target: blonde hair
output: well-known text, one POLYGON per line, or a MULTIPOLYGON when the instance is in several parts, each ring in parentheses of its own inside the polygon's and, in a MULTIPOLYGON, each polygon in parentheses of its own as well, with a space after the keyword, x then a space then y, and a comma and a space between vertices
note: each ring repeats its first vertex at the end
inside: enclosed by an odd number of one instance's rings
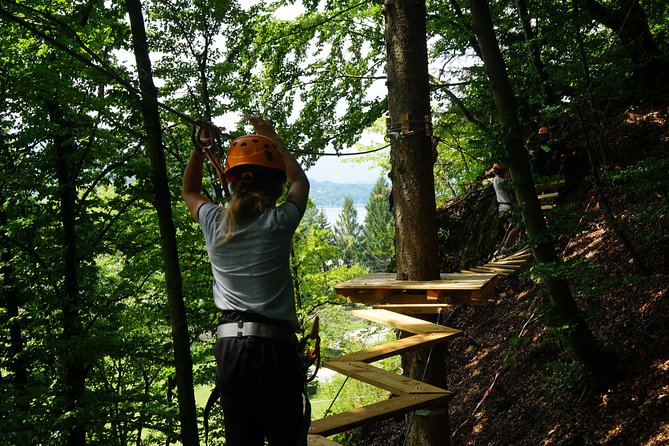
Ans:
POLYGON ((228 243, 232 238, 236 229, 241 225, 249 222, 261 214, 267 209, 274 206, 283 189, 285 182, 285 177, 271 172, 277 169, 259 169, 256 165, 252 168, 247 168, 245 173, 237 177, 231 185, 232 196, 221 216, 221 227, 225 225, 223 238, 219 244, 228 243), (246 176, 247 172, 251 172, 251 176, 246 176), (265 170, 271 171, 269 175, 265 170))

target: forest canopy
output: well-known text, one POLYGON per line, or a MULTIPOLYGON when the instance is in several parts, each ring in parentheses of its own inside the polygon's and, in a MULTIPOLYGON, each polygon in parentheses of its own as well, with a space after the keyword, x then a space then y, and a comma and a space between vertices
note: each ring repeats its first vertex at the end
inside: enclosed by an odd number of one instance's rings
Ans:
MULTIPOLYGON (((197 443, 204 434, 197 427, 193 389, 213 386, 212 338, 216 323, 206 251, 199 230, 179 199, 182 174, 191 149, 191 125, 198 119, 213 122, 231 137, 249 132, 242 113, 259 113, 274 121, 287 145, 307 168, 323 154, 380 149, 371 134, 392 139, 384 122, 388 112, 384 2, 355 0, 295 1, 128 0, 123 2, 18 0, 0 2, 0 245, 2 280, 0 375, 0 435, 12 444, 142 444, 197 443), (139 10, 145 41, 131 15, 139 10), (155 106, 154 126, 146 119, 155 106), (147 55, 142 65, 139 48, 147 55)), ((538 127, 548 125, 559 140, 585 131, 593 135, 614 105, 651 102, 669 74, 669 4, 664 0, 520 0, 489 3, 497 38, 518 103, 517 112, 526 145, 534 144, 538 127)), ((433 167, 437 205, 461 195, 474 180, 507 154, 491 87, 474 30, 469 1, 426 1, 431 120, 437 157, 433 167)), ((293 278, 303 323, 322 307, 338 304, 332 285, 369 271, 383 271, 393 260, 394 225, 388 207, 389 184, 381 177, 367 203, 369 220, 358 227, 349 213, 331 228, 317 209, 310 209, 302 222, 294 245, 293 278)), ((215 171, 207 167, 204 193, 219 203, 223 196, 215 171)), ((389 168, 387 151, 361 155, 389 168)))

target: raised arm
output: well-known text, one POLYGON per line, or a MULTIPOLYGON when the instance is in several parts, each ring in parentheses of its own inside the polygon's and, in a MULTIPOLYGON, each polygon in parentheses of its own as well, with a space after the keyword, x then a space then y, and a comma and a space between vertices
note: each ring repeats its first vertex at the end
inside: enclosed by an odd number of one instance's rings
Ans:
POLYGON ((308 179, 301 166, 290 152, 284 148, 284 144, 281 138, 277 134, 271 121, 265 120, 259 116, 247 115, 246 117, 252 125, 256 134, 264 136, 272 140, 278 147, 285 165, 287 178, 290 183, 287 200, 295 203, 303 216, 307 205, 310 186, 308 179))
POLYGON ((202 174, 204 158, 205 155, 194 148, 183 175, 182 192, 182 197, 191 215, 195 221, 199 221, 198 212, 199 208, 210 200, 201 194, 202 188, 202 174))

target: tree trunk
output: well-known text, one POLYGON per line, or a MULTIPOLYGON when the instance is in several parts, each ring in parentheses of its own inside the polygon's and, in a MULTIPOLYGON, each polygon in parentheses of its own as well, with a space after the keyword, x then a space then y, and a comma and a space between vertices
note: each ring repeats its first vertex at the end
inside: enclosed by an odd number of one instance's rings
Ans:
POLYGON ((516 0, 516 4, 525 39, 528 46, 531 62, 534 68, 547 105, 554 105, 558 102, 552 87, 547 73, 541 57, 541 49, 531 25, 529 12, 525 0, 516 0))
POLYGON ((425 2, 403 0, 385 4, 389 114, 395 130, 400 131, 403 116, 408 117, 409 131, 400 133, 400 138, 391 145, 391 178, 393 186, 394 213, 397 231, 397 277, 403 280, 417 280, 434 279, 439 277, 437 253, 436 203, 434 193, 433 163, 431 137, 425 130, 425 117, 430 115, 429 78, 427 67, 426 24, 425 2))
MULTIPOLYGON (((526 151, 523 145, 521 131, 516 112, 516 102, 501 53, 498 46, 487 0, 470 0, 475 29, 483 53, 485 68, 490 81, 494 99, 510 164, 515 193, 522 213, 528 235, 534 242, 533 251, 537 263, 560 263, 552 239, 547 230, 528 164, 526 151)), ((577 359, 583 363, 591 377, 592 390, 600 390, 614 378, 619 368, 619 361, 613 353, 605 349, 592 333, 582 317, 565 278, 545 278, 544 281, 550 293, 550 302, 560 319, 559 323, 571 326, 567 333, 567 340, 577 359)))
MULTIPOLYGON (((387 51, 387 72, 388 99, 391 128, 398 135, 391 147, 391 176, 393 195, 393 210, 396 226, 396 244, 397 278, 403 280, 430 280, 439 278, 437 243, 436 207, 434 192, 433 161, 431 138, 430 110, 429 81, 426 36, 426 9, 424 1, 398 0, 384 3, 384 12, 386 21, 385 32, 387 51)), ((413 422, 409 429, 409 445, 448 445, 450 434, 447 409, 440 414, 427 417, 421 416, 409 417, 413 422)), ((426 359, 419 353, 402 356, 410 377, 421 380, 426 359)), ((446 374, 442 365, 439 369, 428 371, 430 384, 445 388, 446 374)))
MULTIPOLYGON (((73 156, 75 152, 74 138, 69 129, 72 125, 62 120, 62 110, 56 104, 48 103, 49 116, 57 131, 53 139, 60 206, 60 215, 63 233, 64 256, 62 260, 64 286, 59 298, 62 316, 64 343, 72 342, 75 346, 85 333, 79 312, 80 302, 78 275, 78 260, 76 222, 76 203, 77 197, 75 173, 76 167, 73 156)), ((64 355, 65 387, 65 403, 63 411, 77 413, 85 391, 87 370, 87 365, 79 356, 75 350, 64 355)), ((72 426, 68 426, 67 445, 85 445, 86 426, 75 418, 72 426)))
POLYGON ((199 445, 197 418, 193 384, 192 360, 190 350, 188 328, 184 301, 175 230, 171 207, 171 196, 169 188, 161 131, 156 88, 153 82, 152 73, 140 0, 126 0, 132 30, 134 50, 142 96, 140 104, 147 136, 147 149, 149 153, 154 194, 153 204, 157 212, 160 231, 163 262, 174 349, 177 389, 181 428, 181 441, 186 446, 199 445))
MULTIPOLYGON (((15 271, 12 264, 13 258, 12 249, 10 243, 4 243, 2 250, 2 267, 0 268, 2 292, 3 299, 2 304, 6 312, 6 318, 3 316, 3 324, 7 318, 13 322, 8 324, 9 330, 9 355, 13 359, 10 364, 10 369, 14 375, 15 397, 21 410, 26 411, 29 407, 24 395, 28 384, 28 370, 25 356, 21 322, 19 318, 20 313, 19 296, 14 280, 15 271)), ((5 210, 0 210, 0 239, 7 240, 7 235, 4 230, 8 222, 5 210)))
POLYGON ((638 0, 624 0, 619 8, 608 7, 595 0, 579 0, 584 9, 594 20, 608 28, 616 34, 631 60, 636 64, 635 73, 637 80, 644 83, 640 88, 657 87, 664 87, 666 79, 666 75, 669 70, 668 64, 651 33, 647 17, 638 0))

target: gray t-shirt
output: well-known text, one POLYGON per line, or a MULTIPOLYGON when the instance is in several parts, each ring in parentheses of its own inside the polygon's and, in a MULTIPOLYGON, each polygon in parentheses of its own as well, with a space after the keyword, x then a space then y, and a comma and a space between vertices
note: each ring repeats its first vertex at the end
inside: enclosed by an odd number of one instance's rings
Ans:
POLYGON ((216 306, 223 310, 232 310, 257 313, 276 320, 286 321, 297 331, 299 327, 295 307, 294 294, 289 262, 292 237, 301 219, 300 212, 293 202, 285 202, 281 206, 269 208, 250 223, 239 226, 227 243, 221 244, 225 231, 225 212, 223 207, 210 203, 202 205, 198 211, 200 225, 204 235, 209 259, 214 279, 213 284, 213 295, 216 306))

